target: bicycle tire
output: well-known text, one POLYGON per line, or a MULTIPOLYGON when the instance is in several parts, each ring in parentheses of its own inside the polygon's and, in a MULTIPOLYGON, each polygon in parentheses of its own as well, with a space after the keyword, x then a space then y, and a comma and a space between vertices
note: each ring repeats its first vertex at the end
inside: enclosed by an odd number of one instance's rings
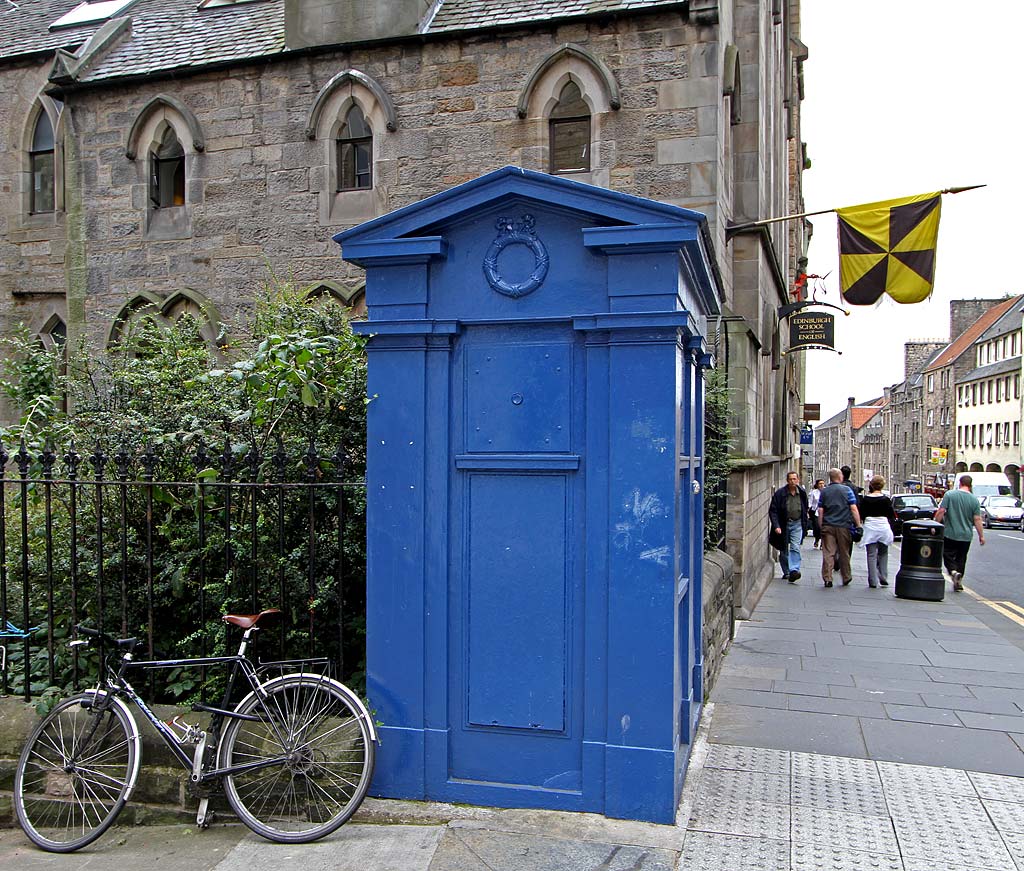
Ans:
POLYGON ((141 744, 136 723, 124 703, 114 697, 100 710, 92 709, 95 693, 89 691, 60 702, 34 729, 20 755, 14 778, 14 805, 19 824, 31 841, 43 850, 60 853, 75 851, 95 841, 111 826, 126 803, 134 787, 140 762, 141 744))
POLYGON ((220 768, 255 763, 268 763, 251 771, 225 775, 223 779, 226 796, 235 813, 250 829, 268 840, 283 843, 305 843, 324 837, 337 829, 355 813, 369 789, 375 758, 372 724, 355 695, 341 683, 315 674, 292 674, 270 680, 241 701, 234 712, 253 719, 233 718, 225 730, 219 753, 220 768))

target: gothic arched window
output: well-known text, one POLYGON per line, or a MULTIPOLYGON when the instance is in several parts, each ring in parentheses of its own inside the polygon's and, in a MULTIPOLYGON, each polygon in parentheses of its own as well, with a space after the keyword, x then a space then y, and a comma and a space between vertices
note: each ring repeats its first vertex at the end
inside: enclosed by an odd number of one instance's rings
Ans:
POLYGON ((165 129, 157 147, 150 154, 151 168, 149 190, 150 200, 154 208, 164 208, 185 205, 185 153, 173 128, 168 125, 165 129))
POLYGON ((30 204, 30 211, 34 213, 53 212, 55 208, 55 140, 53 126, 45 109, 41 109, 35 125, 30 152, 31 191, 30 204))
POLYGON ((558 102, 552 110, 549 117, 550 149, 550 169, 552 173, 589 171, 591 167, 590 147, 591 139, 591 121, 590 110, 581 93, 579 86, 570 80, 562 87, 558 102))
POLYGON ((337 187, 339 191, 372 188, 373 134, 359 105, 353 104, 347 113, 345 120, 338 132, 337 145, 337 187))

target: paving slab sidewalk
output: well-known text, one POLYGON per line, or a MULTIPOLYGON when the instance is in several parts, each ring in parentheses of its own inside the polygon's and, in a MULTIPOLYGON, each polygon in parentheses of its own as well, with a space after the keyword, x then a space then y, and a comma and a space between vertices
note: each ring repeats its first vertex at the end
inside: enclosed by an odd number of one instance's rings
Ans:
POLYGON ((740 624, 712 696, 715 706, 709 734, 710 742, 946 767, 1024 777, 1024 651, 970 612, 980 607, 967 594, 948 591, 942 603, 897 599, 893 591, 899 551, 891 555, 889 588, 868 589, 863 548, 854 548, 854 583, 825 589, 820 579, 821 552, 805 547, 802 577, 795 585, 776 578, 750 618, 740 624))
POLYGON ((821 556, 807 548, 801 583, 773 582, 751 620, 738 624, 736 639, 701 721, 675 826, 608 820, 597 815, 368 800, 355 821, 320 843, 301 846, 271 845, 237 825, 218 825, 200 834, 187 827, 118 828, 81 853, 58 857, 33 850, 18 832, 0 832, 0 868, 76 871, 117 863, 127 867, 159 861, 161 871, 274 871, 300 866, 305 871, 466 871, 774 871, 872 869, 899 871, 1024 871, 1024 776, 1024 755, 1024 651, 988 627, 965 597, 949 593, 942 604, 898 600, 889 589, 867 590, 862 550, 856 551, 854 584, 825 590, 818 580, 821 556))

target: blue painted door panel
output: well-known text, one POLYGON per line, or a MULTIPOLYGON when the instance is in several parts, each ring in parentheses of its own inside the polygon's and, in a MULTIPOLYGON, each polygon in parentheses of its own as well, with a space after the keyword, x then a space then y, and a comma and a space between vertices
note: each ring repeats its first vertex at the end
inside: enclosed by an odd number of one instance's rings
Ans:
POLYGON ((488 344, 467 348, 467 447, 470 452, 568 452, 570 436, 570 383, 571 347, 563 343, 538 343, 509 346, 488 344))
POLYGON ((465 786, 466 782, 573 793, 582 790, 582 583, 581 579, 583 472, 580 456, 583 393, 576 370, 584 359, 575 334, 567 324, 523 326, 468 326, 460 336, 453 352, 451 563, 449 610, 449 711, 448 782, 465 786))
POLYGON ((468 632, 468 720, 471 725, 565 731, 566 646, 569 634, 566 587, 566 525, 568 481, 564 475, 476 474, 469 475, 468 632))

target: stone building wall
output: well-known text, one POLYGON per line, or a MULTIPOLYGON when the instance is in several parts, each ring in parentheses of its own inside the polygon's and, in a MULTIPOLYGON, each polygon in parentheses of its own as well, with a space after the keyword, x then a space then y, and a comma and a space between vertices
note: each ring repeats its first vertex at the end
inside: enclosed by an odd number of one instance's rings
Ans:
POLYGON ((64 262, 65 246, 64 213, 59 211, 35 215, 29 213, 30 178, 27 154, 38 113, 37 99, 47 80, 49 63, 37 61, 25 61, 0 69, 0 86, 5 96, 0 102, 0 247, 0 327, 6 335, 15 324, 23 321, 37 333, 53 312, 64 313, 64 262))
POLYGON ((700 43, 700 29, 684 23, 678 14, 634 16, 611 24, 581 23, 510 33, 497 45, 493 39, 455 39, 362 48, 208 73, 172 82, 157 79, 129 88, 105 88, 77 93, 69 104, 78 135, 79 163, 71 180, 88 206, 84 224, 89 266, 68 295, 83 300, 83 317, 91 333, 102 334, 126 301, 142 291, 164 298, 185 286, 211 299, 223 320, 245 315, 267 281, 268 271, 304 286, 329 279, 352 289, 361 283, 361 272, 341 262, 332 234, 509 163, 535 169, 547 169, 546 122, 539 118, 518 119, 515 107, 527 74, 558 46, 570 42, 584 47, 612 67, 621 89, 622 109, 594 116, 600 131, 600 152, 583 180, 706 212, 716 228, 719 118, 712 76, 689 78, 691 56, 706 57, 713 49, 700 43), (361 191, 341 195, 325 210, 329 170, 327 143, 305 138, 306 118, 322 85, 344 69, 358 69, 386 86, 399 121, 395 132, 376 129, 373 196, 361 191), (188 155, 188 220, 168 233, 147 224, 146 159, 125 157, 125 142, 142 106, 166 92, 192 110, 205 138, 205 150, 188 155))

